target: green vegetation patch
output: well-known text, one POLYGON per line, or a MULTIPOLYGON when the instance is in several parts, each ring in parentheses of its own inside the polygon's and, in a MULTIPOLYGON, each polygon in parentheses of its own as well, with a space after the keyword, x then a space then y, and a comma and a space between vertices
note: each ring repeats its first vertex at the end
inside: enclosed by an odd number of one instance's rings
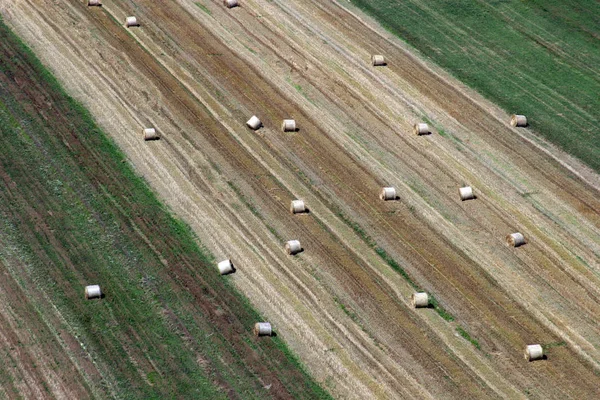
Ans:
POLYGON ((555 342, 542 345, 543 349, 546 350, 556 347, 561 347, 566 346, 566 342, 564 341, 558 341, 560 342, 555 342))
POLYGON ((207 14, 210 15, 212 15, 212 12, 203 4, 199 2, 195 2, 194 4, 207 14))
POLYGON ((481 347, 478 341, 471 337, 469 333, 463 328, 461 326, 457 326, 456 330, 459 334, 462 337, 468 341, 479 350, 481 350, 481 347))
POLYGON ((600 42, 600 3, 594 0, 563 1, 559 0, 508 0, 484 1, 462 0, 351 0, 351 2, 375 18, 389 31, 404 40, 462 81, 510 113, 525 114, 534 130, 600 172, 600 42))

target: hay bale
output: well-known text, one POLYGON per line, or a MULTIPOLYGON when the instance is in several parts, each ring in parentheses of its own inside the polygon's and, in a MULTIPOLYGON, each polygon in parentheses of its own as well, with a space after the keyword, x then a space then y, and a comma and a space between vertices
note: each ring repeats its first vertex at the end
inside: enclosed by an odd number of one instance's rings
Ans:
POLYGON ((506 237, 507 244, 512 247, 518 247, 523 245, 527 243, 526 242, 523 234, 522 234, 518 232, 510 234, 506 237))
POLYGON ((306 208, 304 202, 301 200, 292 200, 291 203, 290 208, 290 212, 293 214, 304 213, 306 212, 306 208))
POLYGON ((227 8, 231 8, 235 7, 239 5, 238 0, 223 0, 223 3, 227 8))
POLYGON ((282 131, 287 132, 292 132, 297 130, 295 120, 291 119, 284 119, 282 123, 282 131))
POLYGON ((101 289, 99 285, 90 285, 85 287, 85 298, 89 300, 89 299, 100 298, 102 297, 102 294, 101 289))
POLYGON ((513 114, 511 117, 511 121, 510 122, 513 127, 526 127, 528 124, 526 116, 513 114))
POLYGON ((541 345, 537 344, 533 344, 535 345, 527 345, 525 350, 525 354, 524 355, 526 360, 530 361, 540 360, 544 358, 544 351, 541 345))
POLYGON ((394 187, 383 187, 381 191, 379 196, 381 200, 387 201, 390 200, 395 200, 397 196, 396 191, 394 187))
POLYGON ((272 328, 270 323, 266 322, 259 322, 255 324, 254 329, 254 334, 257 336, 271 336, 272 334, 272 328))
POLYGON ((459 188, 459 194, 462 202, 463 201, 469 200, 471 199, 475 199, 475 197, 472 188, 469 186, 465 186, 467 187, 463 187, 459 188))
POLYGON ((222 261, 218 263, 218 269, 221 275, 225 275, 230 274, 235 272, 235 269, 231 261, 232 260, 227 259, 222 261))
POLYGON ((383 55, 372 55, 372 65, 375 66, 385 66, 386 64, 385 59, 383 55))
POLYGON ((146 128, 144 129, 143 130, 143 137, 145 141, 158 140, 160 139, 160 135, 157 133, 155 128, 146 128))
POLYGON ((285 248, 286 252, 291 255, 294 255, 302 251, 301 243, 297 240, 292 240, 287 242, 286 241, 285 248))
POLYGON ((135 16, 130 16, 126 18, 126 21, 125 26, 128 27, 133 27, 140 26, 135 16))
POLYGON ((414 133, 417 135, 422 135, 429 134, 431 133, 427 123, 418 123, 414 125, 414 133))
POLYGON ((101 6, 102 4, 101 5, 101 0, 88 0, 88 6, 101 6))
POLYGON ((254 130, 255 130, 259 129, 262 125, 262 123, 258 117, 254 116, 252 116, 247 122, 247 126, 254 130))
POLYGON ((429 298, 427 293, 423 292, 415 292, 417 293, 413 293, 411 300, 414 307, 417 308, 421 308, 428 307, 429 305, 429 298))

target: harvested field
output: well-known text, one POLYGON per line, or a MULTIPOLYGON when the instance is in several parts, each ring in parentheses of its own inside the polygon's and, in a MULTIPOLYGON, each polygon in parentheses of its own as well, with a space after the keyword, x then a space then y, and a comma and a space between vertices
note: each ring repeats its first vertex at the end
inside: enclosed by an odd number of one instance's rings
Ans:
POLYGON ((242 267, 231 277, 326 389, 339 398, 597 398, 600 394, 600 329, 596 321, 600 311, 600 177, 577 161, 538 140, 527 138, 509 125, 509 115, 437 69, 417 58, 399 41, 332 1, 253 0, 228 10, 218 1, 104 1, 101 9, 90 9, 76 0, 42 5, 42 0, 9 0, 1 10, 5 19, 53 71, 67 90, 85 105, 161 198, 186 222, 217 259, 232 258, 242 267), (540 343, 547 348, 548 359, 529 363, 522 358, 525 344, 540 343), (416 288, 433 295, 433 308, 414 310, 409 300, 416 288), (161 131, 161 141, 143 143, 139 134, 141 126, 155 126, 161 131), (303 198, 311 212, 301 217, 289 215, 289 201, 303 198), (529 243, 516 249, 503 244, 507 233, 523 232, 529 243), (297 237, 305 251, 292 258, 283 253, 283 243, 297 237), (475 189, 478 199, 461 203, 455 188, 467 184, 475 189), (401 199, 382 202, 377 197, 383 186, 395 186, 401 199), (119 21, 133 13, 144 22, 140 28, 125 30, 119 21), (418 136, 412 133, 414 123, 427 121, 433 134, 418 136), (244 126, 249 115, 257 115, 265 126, 256 132, 244 126), (385 54, 387 67, 374 69, 370 61, 371 54, 385 54), (280 132, 281 120, 295 118, 298 132, 280 132))
POLYGON ((108 141, 77 103, 66 97, 54 79, 9 32, 5 25, 0 24, 0 247, 0 398, 63 399, 105 398, 329 398, 304 372, 279 337, 260 341, 251 334, 254 322, 262 319, 239 293, 216 272, 214 259, 196 245, 188 226, 171 218, 140 178, 136 177, 112 142, 108 141), (91 283, 101 284, 104 299, 84 300, 84 287, 91 283))

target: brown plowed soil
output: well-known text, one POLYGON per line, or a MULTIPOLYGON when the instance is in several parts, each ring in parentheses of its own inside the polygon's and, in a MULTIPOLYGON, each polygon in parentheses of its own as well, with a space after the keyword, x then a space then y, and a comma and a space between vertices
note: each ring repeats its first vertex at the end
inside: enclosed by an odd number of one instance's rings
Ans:
POLYGON ((592 398, 599 397, 600 330, 596 321, 600 311, 600 200, 596 176, 586 171, 586 182, 508 125, 508 116, 426 64, 334 2, 308 1, 254 1, 228 11, 217 2, 104 1, 104 8, 88 8, 78 1, 44 4, 39 0, 9 1, 2 11, 7 22, 23 37, 77 99, 81 100, 165 201, 193 227, 202 242, 218 257, 231 256, 242 266, 235 278, 236 284, 278 327, 278 331, 330 392, 339 397, 474 397, 592 398), (375 253, 375 247, 385 250, 419 287, 433 294, 456 319, 447 323, 431 309, 412 310, 408 299, 414 288, 375 253), (525 344, 547 344, 548 360, 527 364, 522 355, 525 344), (290 216, 288 209, 290 199, 304 197, 312 212, 305 216, 290 216), (164 135, 160 142, 141 143, 139 131, 151 123, 164 135), (517 230, 524 233, 529 243, 518 249, 505 247, 504 236, 517 230), (283 254, 283 242, 298 238, 306 251, 293 258, 283 254), (400 200, 382 203, 377 196, 381 186, 396 186, 400 200), (478 199, 461 203, 457 191, 464 183, 474 186, 478 199), (434 134, 415 137, 410 127, 426 117, 434 134), (283 117, 296 119, 300 131, 285 134, 278 129, 283 117), (381 69, 369 66, 372 53, 385 53, 389 65, 381 69), (266 126, 255 133, 243 125, 255 113, 266 126), (142 26, 128 30, 120 25, 126 15, 136 14, 142 26), (457 334, 459 325, 478 343, 479 349, 457 334))

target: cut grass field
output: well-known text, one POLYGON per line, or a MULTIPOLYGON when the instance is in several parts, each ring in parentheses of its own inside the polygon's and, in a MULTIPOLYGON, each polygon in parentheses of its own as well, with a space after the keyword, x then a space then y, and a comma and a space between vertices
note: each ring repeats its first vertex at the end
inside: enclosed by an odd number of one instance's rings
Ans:
POLYGON ((14 370, 0 368, 0 397, 23 395, 22 385, 39 386, 33 393, 42 393, 42 397, 55 397, 59 389, 70 398, 94 397, 141 398, 330 398, 308 375, 280 338, 257 338, 252 335, 253 323, 263 319, 225 278, 218 275, 213 257, 200 247, 188 226, 171 216, 141 179, 133 171, 121 153, 96 125, 87 111, 67 95, 53 77, 0 19, 0 271, 17 298, 27 299, 25 304, 6 304, 37 341, 48 340, 38 362, 42 370, 45 359, 55 360, 53 371, 21 372, 38 366, 28 364, 22 354, 32 353, 24 344, 18 356, 9 358, 16 364, 14 370), (107 297, 94 301, 84 301, 83 290, 87 284, 100 284, 107 297), (53 351, 67 354, 73 369, 60 365, 53 351), (47 376, 58 374, 61 385, 49 384, 47 376), (78 394, 68 388, 81 387, 78 394))
POLYGON ((439 0, 426 1, 420 0, 351 0, 354 4, 375 18, 389 31, 407 42, 462 81, 510 113, 525 114, 528 118, 531 128, 567 152, 579 158, 595 170, 600 171, 600 68, 600 4, 594 0, 570 1, 511 0, 481 1, 463 0, 450 2, 439 0))

